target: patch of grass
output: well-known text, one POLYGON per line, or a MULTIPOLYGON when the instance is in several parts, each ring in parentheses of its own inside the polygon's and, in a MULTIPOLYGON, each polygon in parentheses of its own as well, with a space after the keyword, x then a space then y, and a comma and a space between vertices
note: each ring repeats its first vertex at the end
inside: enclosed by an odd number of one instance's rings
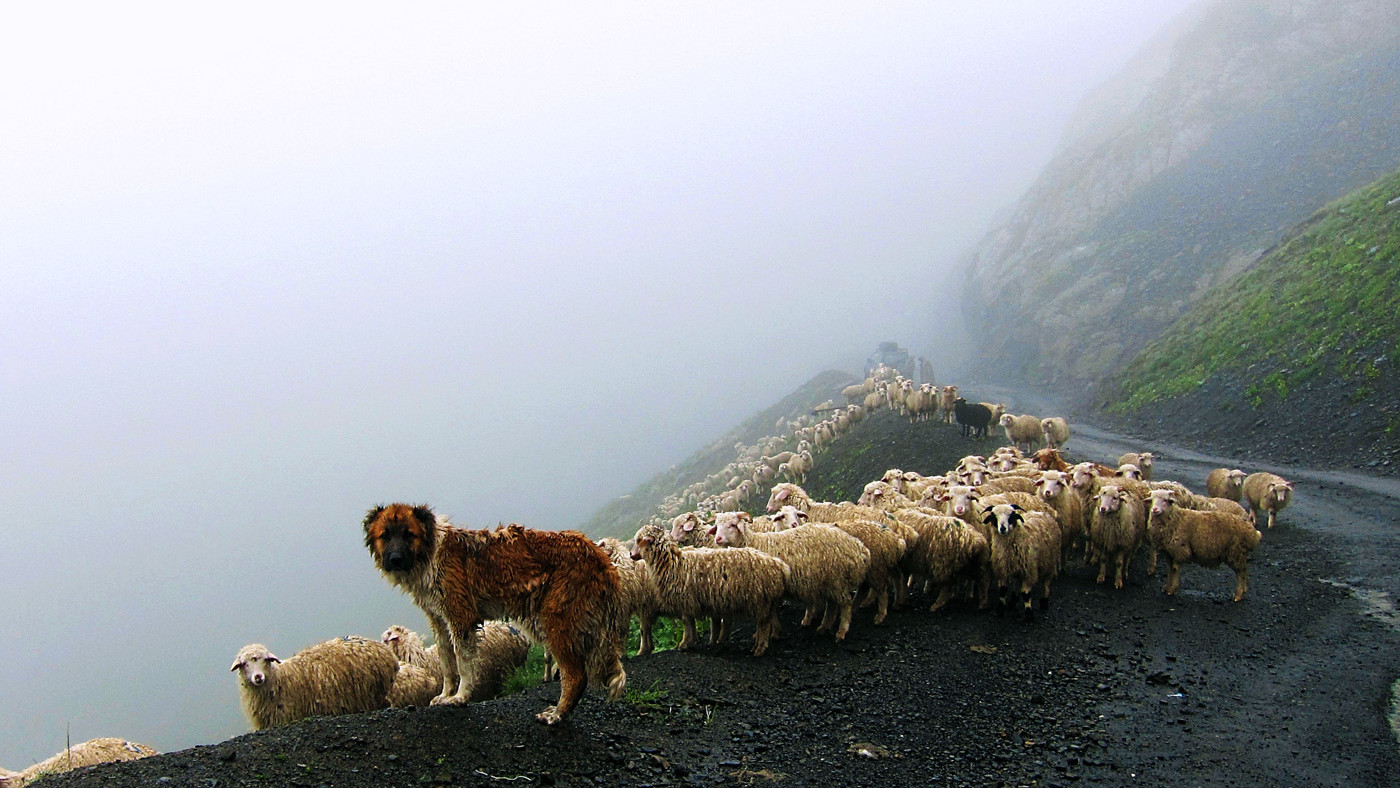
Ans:
POLYGON ((1400 346, 1400 206, 1386 204, 1400 193, 1400 172, 1379 180, 1326 207, 1245 274, 1213 290, 1138 354, 1104 389, 1113 412, 1126 412, 1193 392, 1218 373, 1233 370, 1246 374, 1245 400, 1256 409, 1271 397, 1285 399, 1301 385, 1330 373, 1350 382, 1375 381, 1392 368, 1358 356, 1354 349, 1400 346))
POLYGON ((647 689, 641 690, 630 688, 625 691, 624 701, 633 706, 645 708, 658 708, 669 696, 669 692, 661 688, 661 680, 657 679, 647 689))
POLYGON ((532 688, 544 682, 544 649, 537 645, 532 645, 528 653, 526 663, 518 668, 505 682, 502 689, 502 695, 512 694, 532 688))

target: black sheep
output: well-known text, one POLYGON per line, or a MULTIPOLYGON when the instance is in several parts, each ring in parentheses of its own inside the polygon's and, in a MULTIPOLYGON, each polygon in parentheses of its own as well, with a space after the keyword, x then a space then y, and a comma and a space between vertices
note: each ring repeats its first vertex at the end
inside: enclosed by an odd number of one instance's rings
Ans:
POLYGON ((959 397, 955 401, 954 413, 957 423, 961 425, 961 433, 963 437, 968 437, 970 430, 974 438, 987 436, 992 417, 992 410, 983 404, 977 403, 969 403, 963 398, 959 397))

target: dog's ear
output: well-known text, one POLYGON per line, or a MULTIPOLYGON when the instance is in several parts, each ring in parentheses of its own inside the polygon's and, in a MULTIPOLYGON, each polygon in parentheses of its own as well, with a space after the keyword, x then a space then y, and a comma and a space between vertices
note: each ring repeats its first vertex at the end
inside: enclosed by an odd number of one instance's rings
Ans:
POLYGON ((367 529, 374 520, 376 520, 386 507, 382 505, 378 505, 369 510, 362 522, 363 527, 367 529))
POLYGON ((436 522, 436 517, 428 505, 418 505, 413 507, 412 511, 414 516, 423 526, 425 530, 431 532, 435 526, 436 522))

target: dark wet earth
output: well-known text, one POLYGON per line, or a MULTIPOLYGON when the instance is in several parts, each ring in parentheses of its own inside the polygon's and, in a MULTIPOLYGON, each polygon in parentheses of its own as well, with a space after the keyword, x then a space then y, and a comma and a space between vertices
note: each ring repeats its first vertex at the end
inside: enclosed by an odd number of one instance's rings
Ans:
MULTIPOLYGON (((548 729, 531 718, 557 694, 557 684, 468 708, 432 708, 313 720, 208 746, 51 778, 45 785, 137 786, 706 785, 1209 785, 1400 786, 1400 749, 1390 723, 1393 684, 1400 675, 1400 618, 1391 602, 1400 591, 1400 499, 1383 480, 1298 478, 1296 501, 1253 554, 1250 590, 1242 603, 1230 603, 1234 582, 1230 571, 1187 567, 1176 599, 1161 595, 1162 573, 1148 579, 1141 554, 1125 590, 1096 586, 1088 569, 1073 564, 1055 585, 1051 609, 1032 623, 955 606, 930 615, 919 596, 877 629, 862 610, 843 645, 800 629, 798 612, 786 610, 783 637, 762 659, 747 656, 745 626, 730 645, 628 660, 629 697, 610 705, 591 695, 564 725, 548 729)), ((847 438, 872 463, 934 473, 963 453, 988 451, 997 444, 962 442, 951 427, 933 424, 909 428, 889 417, 871 421, 847 438)), ((1200 490, 1210 460, 1175 459, 1168 447, 1159 447, 1158 478, 1176 478, 1200 490)), ((1068 453, 1096 460, 1115 459, 1122 446, 1114 435, 1079 432, 1068 453)))

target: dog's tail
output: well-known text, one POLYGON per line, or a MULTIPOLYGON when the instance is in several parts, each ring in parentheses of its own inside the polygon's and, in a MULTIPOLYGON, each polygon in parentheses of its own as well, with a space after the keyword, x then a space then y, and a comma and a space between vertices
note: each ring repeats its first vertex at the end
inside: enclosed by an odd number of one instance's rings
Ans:
POLYGON ((619 583, 613 583, 602 594, 593 620, 584 636, 586 643, 586 668, 590 684, 598 689, 606 691, 608 700, 617 700, 624 694, 626 683, 626 674, 621 661, 631 612, 624 606, 619 583))

